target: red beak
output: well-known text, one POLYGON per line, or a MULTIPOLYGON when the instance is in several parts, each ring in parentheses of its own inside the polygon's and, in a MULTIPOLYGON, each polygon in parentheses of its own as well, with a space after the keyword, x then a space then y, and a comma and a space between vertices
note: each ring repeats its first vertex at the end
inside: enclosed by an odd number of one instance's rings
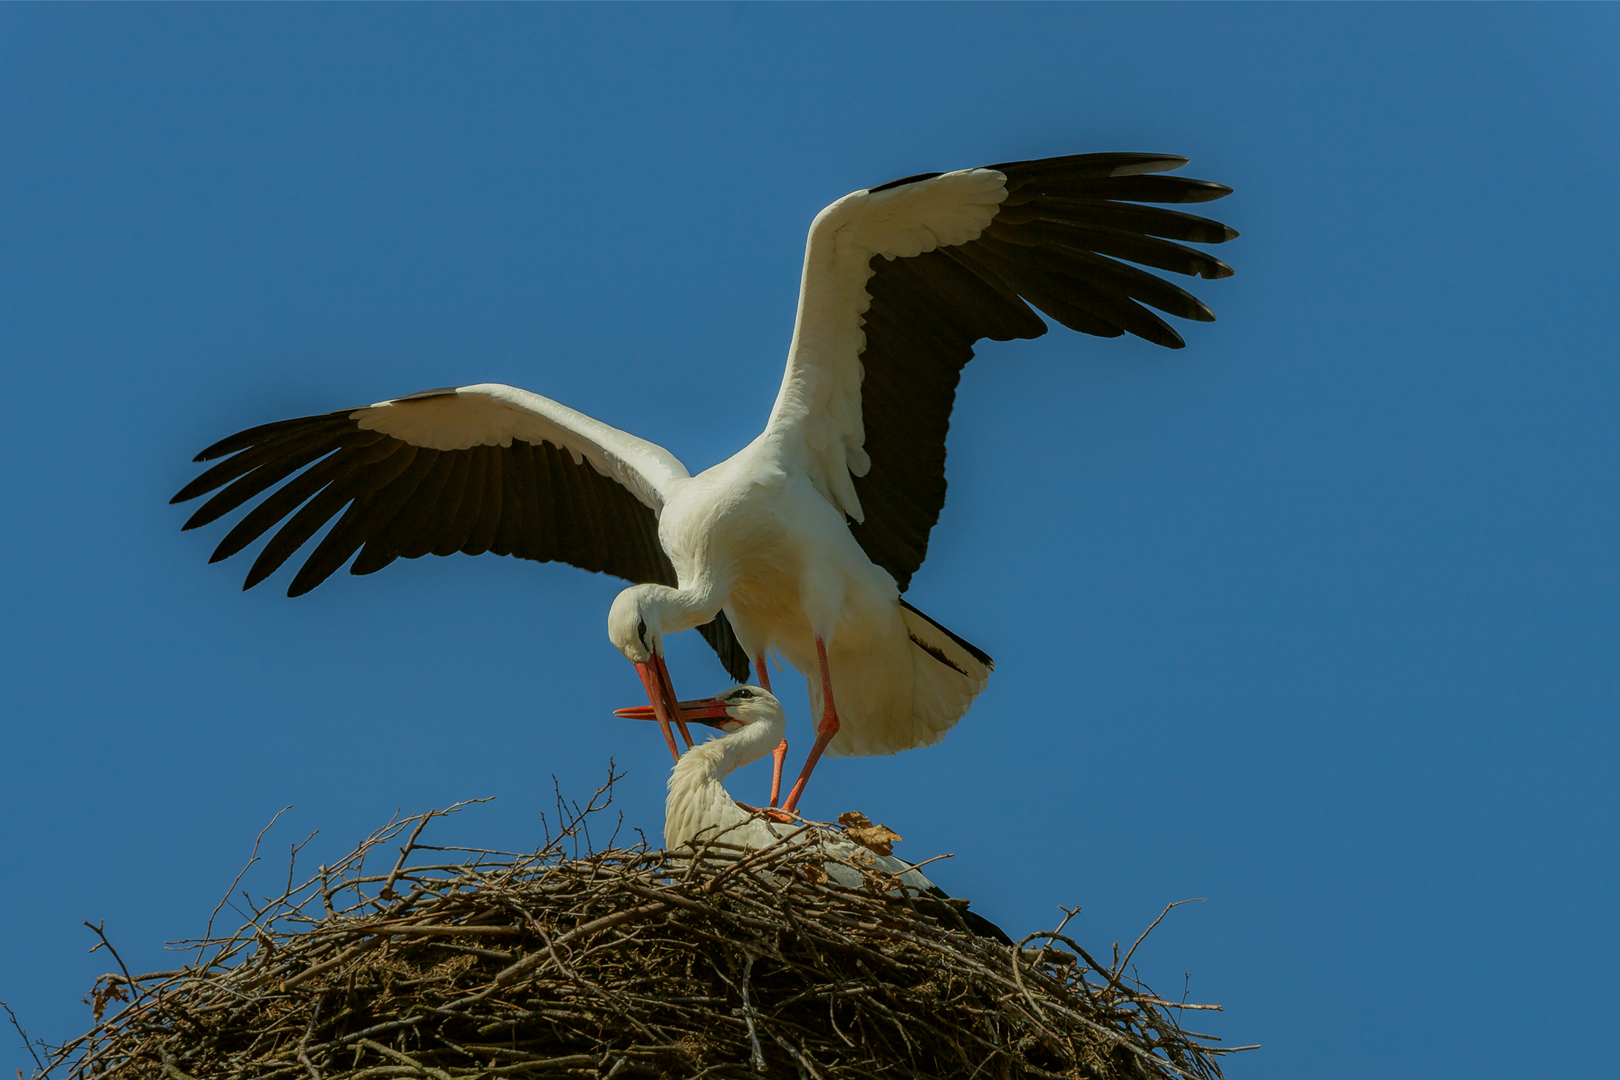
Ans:
POLYGON ((661 656, 654 652, 648 661, 635 663, 635 667, 643 683, 651 705, 647 712, 660 724, 673 759, 678 761, 680 755, 670 726, 672 722, 678 727, 688 749, 693 745, 689 731, 679 713, 677 700, 667 668, 661 656))
MULTIPOLYGON (((704 723, 710 726, 717 726, 726 719, 730 719, 726 703, 716 698, 676 702, 676 716, 678 720, 704 723)), ((645 720, 659 719, 651 706, 636 706, 614 710, 614 715, 626 718, 645 720)))

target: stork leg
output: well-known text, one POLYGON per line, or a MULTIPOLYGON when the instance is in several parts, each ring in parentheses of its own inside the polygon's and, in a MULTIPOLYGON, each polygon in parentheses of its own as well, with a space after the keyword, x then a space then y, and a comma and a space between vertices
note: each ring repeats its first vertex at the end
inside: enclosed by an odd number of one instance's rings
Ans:
MULTIPOLYGON (((779 804, 783 767, 788 749, 788 743, 785 736, 773 753, 773 775, 769 806, 775 809, 779 804)), ((770 693, 771 689, 767 664, 768 651, 760 654, 756 659, 755 664, 759 686, 770 693)))
POLYGON ((810 776, 826 746, 838 732, 840 724, 834 703, 825 644, 818 635, 815 639, 823 693, 823 715, 817 730, 817 737, 799 777, 788 797, 783 809, 795 813, 800 798, 810 776))

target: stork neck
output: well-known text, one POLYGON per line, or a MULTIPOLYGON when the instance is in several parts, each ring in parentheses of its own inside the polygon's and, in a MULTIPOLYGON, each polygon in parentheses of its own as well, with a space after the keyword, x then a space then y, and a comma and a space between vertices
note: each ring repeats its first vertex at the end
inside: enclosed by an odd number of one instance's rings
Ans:
POLYGON ((678 588, 660 587, 656 595, 662 634, 676 633, 706 624, 714 619, 724 604, 726 592, 707 580, 701 580, 688 587, 678 588))
POLYGON ((785 729, 785 722, 780 718, 750 724, 736 731, 697 745, 683 755, 674 768, 674 776, 684 775, 695 781, 720 783, 734 770, 761 758, 780 742, 785 729))
POLYGON ((686 752, 675 765, 669 780, 666 804, 666 843, 673 848, 684 844, 706 828, 725 827, 747 817, 725 791, 722 781, 734 770, 766 755, 782 740, 786 722, 779 712, 776 718, 751 724, 727 735, 699 744, 686 752))

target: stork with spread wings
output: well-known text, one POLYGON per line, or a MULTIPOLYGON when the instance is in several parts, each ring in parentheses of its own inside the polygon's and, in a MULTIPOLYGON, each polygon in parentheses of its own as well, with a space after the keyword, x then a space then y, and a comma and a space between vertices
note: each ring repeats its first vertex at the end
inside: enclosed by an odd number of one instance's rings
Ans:
MULTIPOLYGON (((733 457, 694 476, 671 452, 533 393, 494 383, 445 388, 245 430, 202 451, 197 461, 221 460, 173 497, 180 503, 221 488, 183 527, 204 526, 269 491, 224 537, 210 561, 228 558, 280 525, 256 556, 244 588, 266 579, 336 517, 292 578, 288 595, 307 593, 351 559, 350 574, 369 575, 401 557, 492 552, 615 574, 631 582, 609 613, 609 638, 636 667, 672 754, 680 756, 672 728, 691 744, 663 655, 662 636, 697 627, 735 679, 770 687, 764 659, 773 649, 807 675, 816 739, 784 808, 794 810, 819 756, 884 754, 935 743, 962 717, 989 679, 991 657, 907 604, 902 595, 922 561, 945 498, 945 441, 957 383, 977 341, 1039 337, 1048 329, 1034 308, 1070 329, 1106 338, 1130 333, 1171 349, 1183 347, 1182 337, 1150 308, 1187 320, 1214 320, 1202 301, 1143 267, 1206 278, 1229 277, 1229 266, 1189 244, 1220 244, 1238 235, 1224 224, 1152 204, 1202 203, 1231 193, 1223 185, 1164 174, 1187 164, 1183 157, 1110 152, 1028 161, 901 179, 845 196, 816 215, 808 239, 795 329, 781 389, 763 432, 733 457)), ((771 805, 778 805, 786 740, 776 750, 771 805)))

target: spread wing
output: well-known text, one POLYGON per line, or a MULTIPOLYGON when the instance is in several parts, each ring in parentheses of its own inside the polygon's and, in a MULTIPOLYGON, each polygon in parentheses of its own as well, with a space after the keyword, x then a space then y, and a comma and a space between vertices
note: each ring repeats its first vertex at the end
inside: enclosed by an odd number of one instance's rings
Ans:
POLYGON ((1204 202, 1229 195, 1231 188, 1204 181, 1159 175, 1187 164, 1180 156, 1120 153, 1079 155, 911 177, 847 196, 818 214, 808 239, 796 327, 783 382, 767 432, 851 521, 852 532, 872 561, 888 570, 903 590, 922 561, 945 498, 945 441, 957 383, 978 339, 1038 338, 1047 328, 1032 306, 1068 328, 1107 338, 1128 332, 1172 349, 1185 345, 1179 334, 1149 307, 1183 318, 1212 322, 1212 312, 1194 296, 1140 266, 1207 278, 1231 276, 1231 267, 1186 243, 1222 243, 1238 234, 1219 222, 1147 204, 1204 202))
MULTIPOLYGON (((251 588, 274 572, 335 517, 336 522, 299 567, 287 591, 290 597, 309 592, 352 558, 351 574, 371 574, 399 558, 491 552, 541 561, 558 561, 640 583, 678 584, 676 574, 658 539, 658 517, 671 485, 689 476, 683 464, 666 450, 535 394, 497 383, 428 391, 363 407, 262 425, 226 438, 198 454, 196 461, 222 460, 185 487, 170 501, 184 502, 223 487, 185 522, 185 530, 206 525, 269 491, 223 538, 209 561, 230 557, 279 525, 248 571, 243 588, 251 588)), ((700 629, 735 678, 746 678, 750 665, 723 616, 700 629)))

